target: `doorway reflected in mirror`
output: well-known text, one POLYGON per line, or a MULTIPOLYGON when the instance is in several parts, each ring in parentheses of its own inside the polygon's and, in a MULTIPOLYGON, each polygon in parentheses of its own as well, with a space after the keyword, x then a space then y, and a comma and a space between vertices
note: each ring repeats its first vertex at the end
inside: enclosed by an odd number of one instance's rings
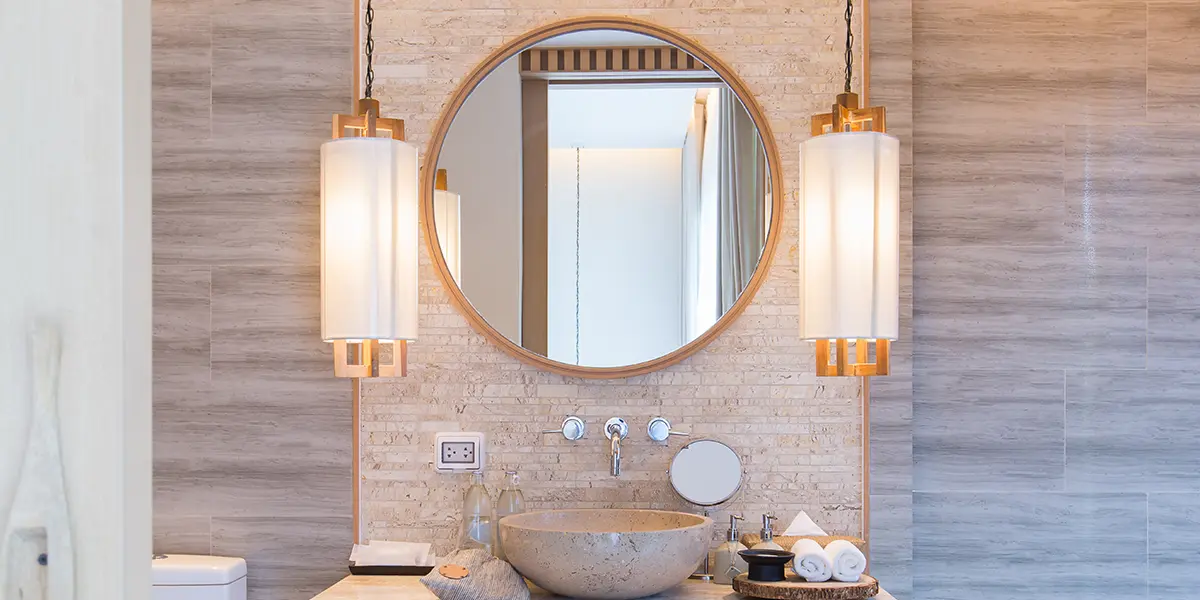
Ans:
POLYGON ((754 276, 767 245, 773 203, 771 172, 760 131, 742 101, 719 75, 696 57, 660 39, 628 31, 592 30, 557 35, 514 54, 485 76, 453 116, 435 166, 451 175, 448 190, 460 199, 456 223, 444 220, 445 210, 435 211, 437 236, 457 239, 457 254, 443 257, 458 268, 453 278, 470 304, 495 331, 530 352, 563 364, 605 368, 639 364, 668 355, 703 335, 731 310, 754 276))

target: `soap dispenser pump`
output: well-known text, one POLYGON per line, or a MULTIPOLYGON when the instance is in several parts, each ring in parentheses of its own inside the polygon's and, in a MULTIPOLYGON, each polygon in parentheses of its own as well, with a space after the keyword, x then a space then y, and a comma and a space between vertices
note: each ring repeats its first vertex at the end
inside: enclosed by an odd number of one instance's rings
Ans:
POLYGON ((745 519, 740 515, 730 515, 730 524, 727 536, 727 541, 717 548, 715 558, 714 583, 729 585, 736 576, 748 571, 748 564, 738 553, 742 550, 747 550, 746 546, 740 543, 737 521, 745 519))
POLYGON ((772 522, 777 519, 772 513, 762 514, 762 521, 761 540, 758 544, 754 545, 752 549, 762 549, 783 550, 783 548, 773 540, 772 522))

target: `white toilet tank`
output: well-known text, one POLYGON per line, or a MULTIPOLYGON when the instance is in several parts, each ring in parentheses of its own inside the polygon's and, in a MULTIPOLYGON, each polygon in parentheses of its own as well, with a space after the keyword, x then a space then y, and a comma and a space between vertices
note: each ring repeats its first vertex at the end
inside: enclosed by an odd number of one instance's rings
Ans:
POLYGON ((195 555, 155 555, 152 565, 152 600, 246 600, 246 584, 247 568, 244 559, 226 557, 195 555))

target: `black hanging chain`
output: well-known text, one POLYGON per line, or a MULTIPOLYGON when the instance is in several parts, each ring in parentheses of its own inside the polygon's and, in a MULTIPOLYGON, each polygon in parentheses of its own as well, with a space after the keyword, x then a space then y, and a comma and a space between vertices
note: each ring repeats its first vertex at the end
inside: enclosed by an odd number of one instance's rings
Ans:
POLYGON ((374 77, 373 68, 373 61, 374 41, 372 33, 372 29, 374 17, 374 11, 370 0, 367 0, 365 15, 366 35, 365 49, 366 59, 365 86, 365 98, 371 98, 374 77))
POLYGON ((845 61, 846 65, 844 92, 848 94, 851 93, 851 83, 853 71, 853 44, 854 38, 852 30, 853 6, 853 0, 847 0, 845 13, 846 31, 845 61))

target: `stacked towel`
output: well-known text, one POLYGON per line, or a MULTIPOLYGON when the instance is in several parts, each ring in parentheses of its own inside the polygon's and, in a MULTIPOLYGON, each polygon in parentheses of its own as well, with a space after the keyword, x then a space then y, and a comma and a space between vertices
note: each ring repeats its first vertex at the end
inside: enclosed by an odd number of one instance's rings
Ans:
POLYGON ((848 582, 857 582, 866 568, 866 557, 851 543, 844 540, 836 540, 825 546, 825 551, 831 563, 832 569, 832 578, 837 581, 848 582))
POLYGON ((800 539, 792 546, 791 551, 795 554, 793 569, 797 575, 809 582, 821 582, 828 581, 832 576, 832 564, 827 552, 816 541, 809 539, 800 539))

